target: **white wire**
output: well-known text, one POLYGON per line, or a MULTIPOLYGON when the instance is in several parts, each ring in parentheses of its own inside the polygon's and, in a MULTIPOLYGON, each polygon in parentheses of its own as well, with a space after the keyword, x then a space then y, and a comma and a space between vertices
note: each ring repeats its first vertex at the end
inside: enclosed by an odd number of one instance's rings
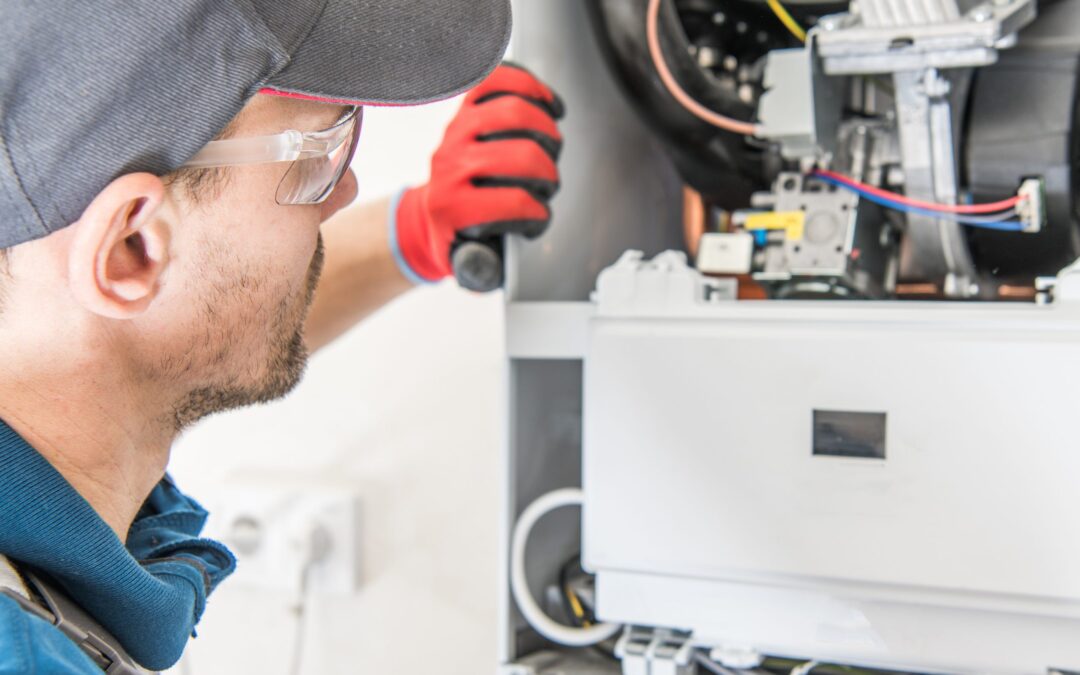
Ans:
POLYGON ((607 623, 599 624, 586 628, 573 628, 557 623, 546 615, 532 596, 529 590, 525 570, 525 550, 529 535, 536 522, 548 513, 558 508, 582 504, 584 495, 580 489, 564 488, 549 493, 537 499, 523 511, 514 528, 511 547, 510 580, 512 594, 524 618, 539 633, 553 642, 569 646, 582 647, 596 644, 612 637, 623 627, 619 624, 607 623))
POLYGON ((302 669, 310 600, 310 576, 314 567, 327 558, 331 545, 331 538, 326 529, 318 523, 307 523, 301 541, 304 552, 304 560, 300 569, 300 585, 298 603, 295 608, 296 624, 290 670, 290 675, 299 675, 302 669))
POLYGON ((815 668, 821 664, 816 661, 809 661, 792 669, 790 675, 807 675, 815 668))
POLYGON ((695 652, 693 657, 695 662, 706 670, 715 675, 735 675, 739 672, 717 663, 701 652, 695 652))
POLYGON ((297 606, 294 609, 296 620, 289 675, 300 675, 303 662, 304 648, 309 598, 308 591, 310 570, 314 565, 314 561, 309 559, 303 566, 301 572, 301 584, 297 606))

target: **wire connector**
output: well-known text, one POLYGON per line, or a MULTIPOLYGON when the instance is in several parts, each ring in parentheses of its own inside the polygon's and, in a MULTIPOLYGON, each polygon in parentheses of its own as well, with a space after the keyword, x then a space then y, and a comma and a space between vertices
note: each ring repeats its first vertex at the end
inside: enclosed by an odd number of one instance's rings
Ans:
POLYGON ((1042 230, 1046 223, 1045 180, 1040 177, 1024 179, 1017 194, 1021 199, 1015 208, 1023 225, 1023 233, 1036 233, 1042 230))

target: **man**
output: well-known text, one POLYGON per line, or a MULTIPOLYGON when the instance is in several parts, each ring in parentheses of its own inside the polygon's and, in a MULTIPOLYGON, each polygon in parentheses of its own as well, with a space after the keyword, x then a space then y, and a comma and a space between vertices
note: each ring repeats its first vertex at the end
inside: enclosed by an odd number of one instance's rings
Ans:
POLYGON ((495 67, 509 37, 508 0, 189 0, 155 3, 6 0, 0 9, 0 247, 4 248, 0 284, 0 589, 0 672, 134 672, 175 664, 213 589, 233 568, 233 558, 221 544, 197 538, 206 514, 163 476, 178 431, 210 413, 281 397, 298 382, 309 352, 416 283, 436 281, 449 274, 456 244, 514 232, 537 237, 550 221, 547 203, 557 185, 560 101, 541 83, 517 67, 495 67), (348 167, 366 104, 407 105, 445 98, 471 89, 432 162, 431 182, 388 202, 345 209, 357 191, 348 167))

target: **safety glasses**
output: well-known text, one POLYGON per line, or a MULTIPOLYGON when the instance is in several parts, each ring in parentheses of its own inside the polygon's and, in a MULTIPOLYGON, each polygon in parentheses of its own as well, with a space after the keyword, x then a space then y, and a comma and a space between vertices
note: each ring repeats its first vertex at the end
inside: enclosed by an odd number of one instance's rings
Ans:
POLYGON ((308 132, 289 130, 276 135, 211 141, 182 166, 186 168, 207 168, 291 161, 291 165, 279 184, 276 193, 276 202, 281 205, 318 204, 328 197, 349 167, 362 125, 363 107, 353 107, 333 126, 322 131, 308 132))

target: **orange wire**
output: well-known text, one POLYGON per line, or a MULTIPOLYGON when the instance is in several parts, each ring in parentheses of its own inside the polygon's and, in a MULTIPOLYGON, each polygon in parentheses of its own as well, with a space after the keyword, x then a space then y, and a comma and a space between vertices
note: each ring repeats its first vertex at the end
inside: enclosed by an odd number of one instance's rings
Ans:
POLYGON ((680 105, 699 118, 719 128, 743 135, 752 136, 756 133, 756 125, 719 114, 707 108, 692 98, 676 81, 663 57, 660 45, 658 28, 659 18, 660 0, 649 0, 647 11, 647 39, 650 56, 664 86, 680 105))

